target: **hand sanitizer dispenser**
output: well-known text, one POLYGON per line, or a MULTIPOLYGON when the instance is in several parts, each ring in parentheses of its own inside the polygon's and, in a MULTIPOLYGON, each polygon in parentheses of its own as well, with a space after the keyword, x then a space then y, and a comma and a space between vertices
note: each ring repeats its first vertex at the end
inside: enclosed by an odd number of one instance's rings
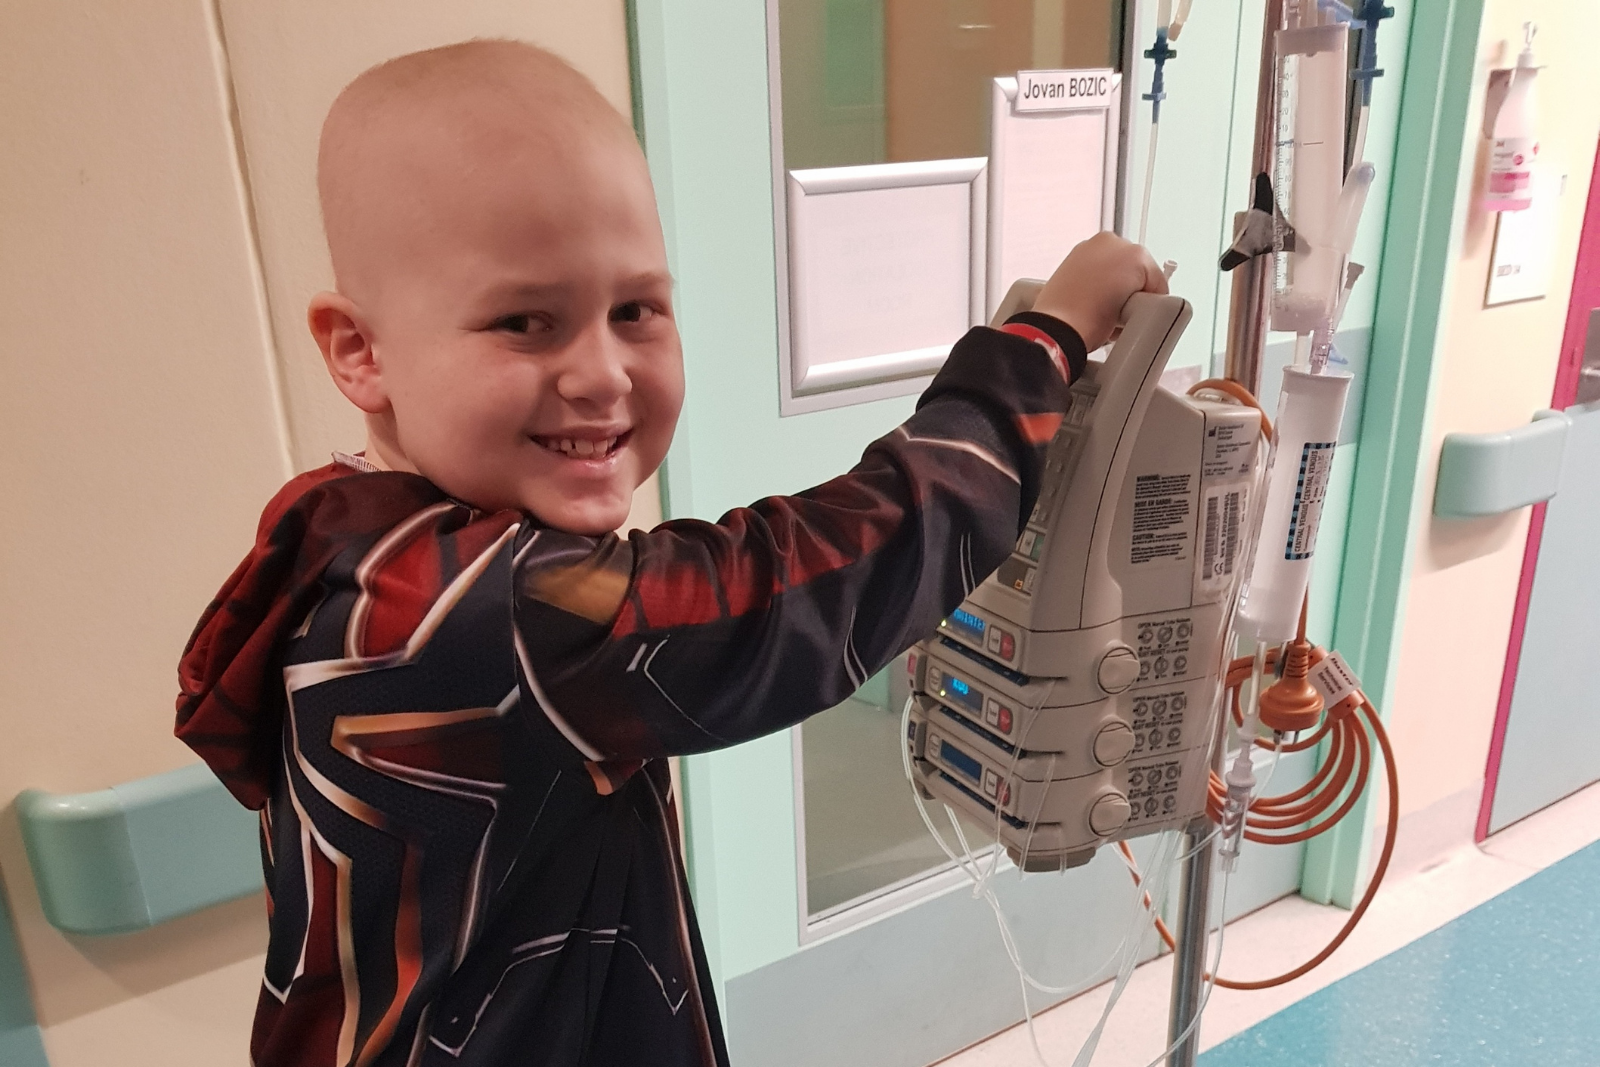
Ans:
POLYGON ((1493 123, 1493 141, 1483 205, 1490 212, 1526 210, 1532 205, 1533 171, 1539 149, 1537 134, 1537 73, 1532 44, 1537 28, 1533 22, 1524 23, 1525 45, 1510 76, 1510 83, 1493 123))

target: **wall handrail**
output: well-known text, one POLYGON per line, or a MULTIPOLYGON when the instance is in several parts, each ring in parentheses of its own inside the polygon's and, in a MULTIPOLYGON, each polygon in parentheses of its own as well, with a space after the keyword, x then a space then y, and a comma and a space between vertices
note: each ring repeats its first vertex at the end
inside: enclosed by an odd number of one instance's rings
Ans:
POLYGON ((196 764, 93 792, 63 795, 28 789, 19 795, 16 804, 28 858, 46 917, 57 928, 73 934, 113 934, 140 930, 262 889, 256 815, 238 805, 204 764, 196 764))
POLYGON ((1528 425, 1491 433, 1447 433, 1441 447, 1433 508, 1434 516, 1457 519, 1497 515, 1551 499, 1557 492, 1570 419, 1564 412, 1541 410, 1528 425))

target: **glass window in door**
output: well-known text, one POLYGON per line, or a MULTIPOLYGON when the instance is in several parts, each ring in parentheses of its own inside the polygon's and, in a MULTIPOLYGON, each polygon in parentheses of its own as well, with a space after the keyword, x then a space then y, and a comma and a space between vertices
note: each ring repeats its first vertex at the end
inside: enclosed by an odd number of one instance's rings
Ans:
MULTIPOLYGON (((987 154, 993 79, 1030 69, 1122 68, 1124 0, 772 0, 780 55, 774 97, 781 110, 780 176, 802 171, 974 159, 987 154)), ((901 712, 907 695, 904 661, 900 658, 843 703, 806 722, 798 731, 803 926, 833 928, 946 878, 949 864, 922 824, 903 774, 900 747, 901 712)), ((975 847, 990 840, 979 827, 966 830, 975 847)))
POLYGON ((1028 69, 1121 68, 1124 0, 777 0, 784 165, 788 170, 984 156, 986 152, 990 79, 1028 69))

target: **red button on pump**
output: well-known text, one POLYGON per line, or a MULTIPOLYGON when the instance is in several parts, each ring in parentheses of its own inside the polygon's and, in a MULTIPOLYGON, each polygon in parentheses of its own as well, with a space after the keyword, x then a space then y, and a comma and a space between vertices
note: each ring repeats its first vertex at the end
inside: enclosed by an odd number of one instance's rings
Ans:
POLYGON ((1002 705, 998 710, 998 728, 1002 734, 1010 735, 1012 726, 1012 713, 1010 709, 1002 705))
POLYGON ((1001 658, 1008 661, 1013 660, 1015 653, 1015 640, 1012 634, 1005 631, 1001 631, 1000 646, 999 653, 1001 658))

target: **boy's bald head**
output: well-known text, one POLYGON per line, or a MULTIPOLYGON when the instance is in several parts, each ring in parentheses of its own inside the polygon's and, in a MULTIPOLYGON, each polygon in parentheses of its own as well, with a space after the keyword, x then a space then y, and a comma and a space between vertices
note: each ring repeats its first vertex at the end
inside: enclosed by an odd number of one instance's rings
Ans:
POLYGON ((670 442, 683 398, 682 354, 672 310, 672 281, 648 169, 631 127, 575 69, 546 51, 511 41, 476 41, 400 57, 366 72, 343 91, 324 122, 317 181, 338 291, 317 293, 308 306, 308 324, 337 387, 365 414, 369 457, 381 467, 421 474, 454 498, 488 510, 519 508, 557 529, 602 535, 622 524, 635 490, 661 462, 670 442))
POLYGON ((375 273, 405 260, 414 240, 445 221, 449 200, 464 193, 474 179, 510 165, 518 168, 532 187, 595 148, 632 157, 627 164, 644 174, 644 164, 631 127, 585 76, 552 52, 512 40, 475 40, 400 56, 365 71, 340 92, 325 120, 319 147, 317 179, 325 229, 339 290, 359 300, 376 284, 375 273))

